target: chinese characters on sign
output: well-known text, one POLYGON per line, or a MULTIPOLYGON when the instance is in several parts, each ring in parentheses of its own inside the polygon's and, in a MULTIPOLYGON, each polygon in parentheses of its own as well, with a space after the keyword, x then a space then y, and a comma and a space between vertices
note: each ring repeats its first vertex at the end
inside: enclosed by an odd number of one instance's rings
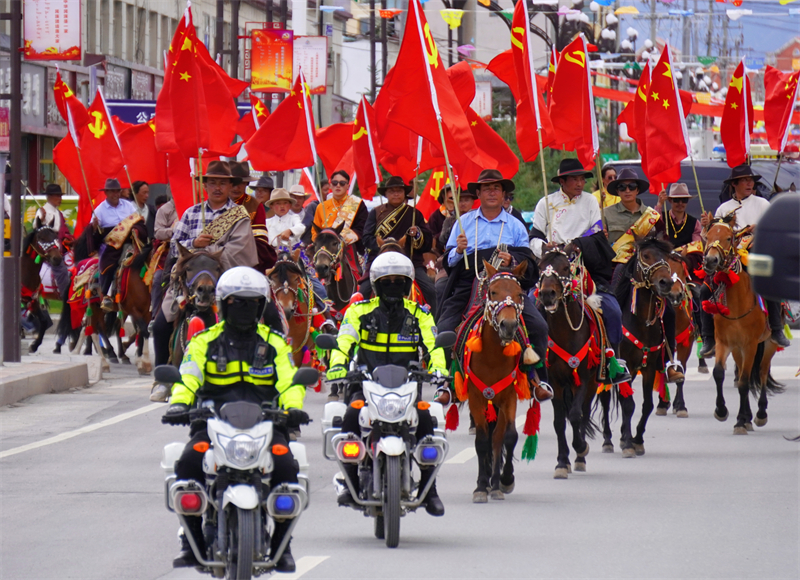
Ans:
POLYGON ((307 84, 310 88, 311 94, 322 94, 326 93, 327 75, 327 37, 297 36, 294 40, 294 50, 293 77, 297 79, 301 66, 307 84))
POLYGON ((9 142, 10 135, 9 128, 9 109, 4 107, 0 109, 0 152, 8 152, 10 143, 9 142))
POLYGON ((289 30, 271 29, 273 30, 255 30, 252 34, 251 65, 251 91, 260 92, 287 93, 291 91, 293 80, 292 72, 293 68, 293 32, 289 30))
POLYGON ((81 60, 81 0, 27 0, 25 4, 24 17, 24 57, 28 60, 81 60))

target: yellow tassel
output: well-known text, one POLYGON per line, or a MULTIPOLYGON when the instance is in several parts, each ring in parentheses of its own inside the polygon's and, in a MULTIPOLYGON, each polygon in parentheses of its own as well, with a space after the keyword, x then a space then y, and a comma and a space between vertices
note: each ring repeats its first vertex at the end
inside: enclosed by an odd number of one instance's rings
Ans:
POLYGON ((463 376, 460 372, 456 372, 454 379, 454 385, 456 393, 457 398, 461 401, 467 400, 467 387, 463 376))
POLYGON ((535 364, 539 362, 540 358, 534 350, 529 346, 525 350, 523 356, 522 363, 528 365, 535 364))
POLYGON ((522 351, 521 347, 518 342, 513 341, 503 348, 503 354, 509 357, 513 357, 517 355, 522 351))
POLYGON ((469 338, 466 343, 466 347, 473 352, 482 352, 482 338, 479 336, 474 336, 469 338))

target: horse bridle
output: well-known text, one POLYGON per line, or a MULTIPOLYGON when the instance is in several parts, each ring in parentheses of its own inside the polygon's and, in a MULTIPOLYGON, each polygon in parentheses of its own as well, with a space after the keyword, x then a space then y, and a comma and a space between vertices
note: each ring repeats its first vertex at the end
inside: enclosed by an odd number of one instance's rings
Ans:
MULTIPOLYGON (((275 287, 270 280, 273 291, 276 295, 280 292, 287 294, 292 294, 292 306, 293 314, 296 313, 298 305, 298 293, 300 289, 299 285, 297 291, 292 290, 287 279, 280 285, 275 287)), ((277 261, 273 269, 281 265, 287 265, 290 269, 295 271, 302 279, 307 288, 309 284, 306 276, 300 271, 298 266, 291 260, 282 259, 277 261)))
POLYGON ((505 279, 511 280, 519 286, 519 282, 515 276, 508 272, 496 272, 489 280, 487 284, 487 299, 484 311, 484 319, 488 321, 494 330, 499 333, 499 328, 500 324, 497 317, 502 310, 509 307, 514 308, 518 322, 520 318, 525 304, 516 303, 511 296, 507 296, 502 300, 497 301, 488 299, 488 290, 492 283, 498 280, 505 279))
POLYGON ((43 230, 56 232, 51 228, 45 226, 38 229, 36 235, 36 241, 30 245, 38 255, 42 257, 48 264, 50 260, 48 253, 51 249, 55 248, 60 250, 58 239, 48 242, 43 242, 38 239, 38 233, 43 230))
MULTIPOLYGON (((537 290, 541 291, 541 284, 543 279, 549 277, 555 278, 561 284, 562 290, 561 297, 557 300, 561 301, 564 306, 563 310, 566 318, 571 329, 576 332, 581 328, 585 314, 585 308, 581 304, 581 320, 577 326, 573 325, 566 307, 567 302, 570 298, 574 275, 571 270, 570 276, 563 276, 558 274, 551 264, 548 265, 541 274, 537 286, 537 290)), ((566 253, 560 250, 552 250, 546 254, 557 253, 567 257, 571 267, 572 263, 566 253)), ((580 293, 582 302, 586 301, 582 287, 580 293)), ((581 283, 583 278, 581 275, 581 283)))
POLYGON ((662 268, 670 269, 668 264, 665 259, 661 258, 655 263, 648 265, 642 258, 640 252, 637 252, 637 271, 641 272, 643 280, 639 281, 631 279, 632 284, 638 288, 650 289, 652 286, 651 278, 654 272, 655 272, 662 268))
POLYGON ((182 274, 178 279, 184 290, 187 297, 187 302, 193 303, 196 295, 191 293, 194 284, 201 275, 207 275, 211 278, 215 286, 218 282, 218 276, 217 276, 209 270, 203 269, 193 275, 191 279, 187 280, 186 277, 186 273, 182 274))
POLYGON ((312 260, 316 268, 317 257, 321 254, 328 256, 331 261, 330 266, 332 271, 336 269, 340 263, 344 249, 344 242, 340 236, 332 229, 327 228, 319 232, 321 234, 327 232, 336 235, 340 242, 339 248, 336 254, 331 253, 324 245, 315 252, 312 260))
MULTIPOLYGON (((717 250, 721 255, 722 258, 720 263, 714 271, 724 271, 730 269, 734 264, 738 255, 736 251, 735 244, 731 244, 730 248, 726 249, 722 244, 720 240, 715 240, 707 246, 704 252, 704 258, 708 256, 708 252, 713 248, 717 250)), ((733 235, 733 229, 729 224, 722 221, 715 221, 709 226, 709 230, 714 226, 718 225, 728 228, 733 235)))

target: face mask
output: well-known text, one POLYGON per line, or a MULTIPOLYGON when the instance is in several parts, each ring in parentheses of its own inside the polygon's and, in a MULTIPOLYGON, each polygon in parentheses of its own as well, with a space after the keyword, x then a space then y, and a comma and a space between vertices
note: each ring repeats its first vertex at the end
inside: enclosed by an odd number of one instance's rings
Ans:
POLYGON ((384 279, 378 281, 378 295, 388 303, 391 304, 401 303, 406 294, 406 281, 403 279, 392 281, 384 279))
POLYGON ((234 298, 233 303, 227 305, 225 322, 235 331, 240 332, 251 332, 256 330, 259 321, 260 307, 259 300, 234 298))

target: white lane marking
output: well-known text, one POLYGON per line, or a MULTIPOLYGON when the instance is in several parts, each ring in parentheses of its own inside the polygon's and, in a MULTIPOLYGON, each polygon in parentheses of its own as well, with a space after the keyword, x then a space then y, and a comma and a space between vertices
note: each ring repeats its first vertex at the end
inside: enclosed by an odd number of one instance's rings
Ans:
POLYGON ((298 580, 305 574, 329 558, 329 556, 305 556, 298 559, 296 563, 296 572, 289 574, 280 574, 280 580, 298 580))
POLYGON ((148 412, 158 408, 164 408, 164 403, 154 403, 130 412, 124 413, 97 423, 80 428, 72 431, 68 431, 41 441, 25 445, 0 452, 0 459, 49 445, 61 442, 83 434, 91 432, 120 422, 148 412))
MULTIPOLYGON (((445 464, 463 464, 475 457, 476 453, 474 447, 464 449, 451 458, 445 461, 445 464)), ((524 425, 526 417, 525 415, 519 415, 515 421, 516 426, 519 430, 524 425)))

